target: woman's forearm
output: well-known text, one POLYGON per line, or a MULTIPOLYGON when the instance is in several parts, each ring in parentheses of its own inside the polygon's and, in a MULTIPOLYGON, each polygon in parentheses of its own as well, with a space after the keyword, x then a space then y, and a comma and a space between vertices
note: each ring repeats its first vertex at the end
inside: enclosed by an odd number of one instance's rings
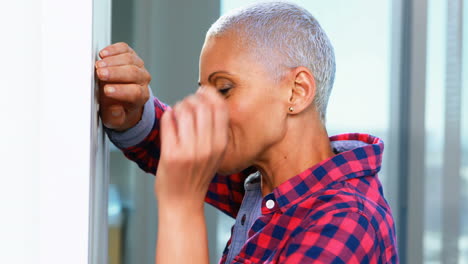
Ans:
POLYGON ((161 205, 158 208, 158 215, 159 219, 158 226, 158 235, 156 253, 156 264, 180 264, 184 263, 203 264, 209 264, 208 242, 203 205, 199 206, 172 207, 161 205))

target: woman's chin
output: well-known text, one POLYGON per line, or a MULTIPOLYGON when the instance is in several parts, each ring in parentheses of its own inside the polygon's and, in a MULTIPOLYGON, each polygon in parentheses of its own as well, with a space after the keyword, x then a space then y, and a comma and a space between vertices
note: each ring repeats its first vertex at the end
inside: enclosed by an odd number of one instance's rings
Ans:
POLYGON ((220 164, 220 165, 217 171, 218 174, 223 175, 230 175, 238 173, 242 171, 242 168, 236 164, 228 163, 226 159, 220 164))
POLYGON ((221 161, 221 162, 218 168, 217 173, 221 175, 229 175, 236 174, 241 172, 250 166, 248 161, 247 160, 238 158, 239 156, 232 152, 226 151, 226 153, 221 161))
POLYGON ((244 164, 231 164, 224 161, 224 162, 221 163, 217 171, 217 173, 221 175, 226 175, 224 176, 240 173, 250 173, 253 169, 254 168, 244 164))
POLYGON ((217 171, 218 174, 225 176, 234 174, 240 172, 233 169, 234 168, 220 166, 217 171))

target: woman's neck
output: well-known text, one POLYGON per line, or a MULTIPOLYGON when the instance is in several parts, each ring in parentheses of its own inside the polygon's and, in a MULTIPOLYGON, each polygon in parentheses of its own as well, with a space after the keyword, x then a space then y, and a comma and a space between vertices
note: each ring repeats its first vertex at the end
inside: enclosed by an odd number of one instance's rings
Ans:
MULTIPOLYGON (((309 121, 309 125, 295 126, 294 123, 290 126, 284 138, 265 152, 262 159, 256 162, 255 166, 260 172, 262 176, 262 194, 264 196, 272 192, 274 188, 293 177, 320 162, 334 156, 330 143, 327 132, 323 125, 319 121, 313 122, 309 121)), ((302 122, 294 122, 297 124, 305 124, 302 122)))

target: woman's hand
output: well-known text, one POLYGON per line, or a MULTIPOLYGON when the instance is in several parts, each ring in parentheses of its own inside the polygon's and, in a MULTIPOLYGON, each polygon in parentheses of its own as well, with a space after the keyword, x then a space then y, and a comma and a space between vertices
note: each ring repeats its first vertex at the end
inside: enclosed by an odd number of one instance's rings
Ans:
POLYGON ((176 104, 173 110, 166 111, 161 118, 161 156, 155 183, 155 193, 159 202, 165 205, 176 206, 194 205, 202 206, 209 185, 223 156, 228 138, 227 134, 228 122, 227 108, 224 101, 213 88, 206 88, 176 104))
POLYGON ((155 181, 155 192, 158 202, 158 210, 159 222, 156 258, 158 264, 173 263, 208 263, 208 244, 204 214, 204 200, 210 183, 223 157, 228 139, 228 112, 224 101, 213 88, 202 88, 197 94, 190 96, 177 105, 171 110, 167 110, 163 115, 160 122, 161 128, 161 157, 155 181))
POLYGON ((151 80, 151 76, 145 67, 142 59, 138 56, 134 50, 125 43, 119 42, 104 48, 99 54, 102 59, 96 62, 96 72, 100 82, 100 86, 101 90, 99 94, 100 108, 100 113, 102 120, 106 127, 119 131, 123 131, 132 127, 140 121, 142 114, 144 105, 149 98, 149 84, 151 80))

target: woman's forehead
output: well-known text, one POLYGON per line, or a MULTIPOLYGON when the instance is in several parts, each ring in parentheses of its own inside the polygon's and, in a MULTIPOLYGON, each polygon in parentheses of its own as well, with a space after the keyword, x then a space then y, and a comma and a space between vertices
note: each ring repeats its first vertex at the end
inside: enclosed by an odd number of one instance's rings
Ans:
POLYGON ((202 58, 213 59, 219 59, 223 58, 226 59, 238 56, 242 54, 245 49, 239 48, 239 45, 236 45, 236 37, 229 34, 230 35, 223 36, 211 37, 206 40, 203 47, 202 52, 202 58))
POLYGON ((220 37, 211 37, 206 40, 201 53, 200 60, 200 71, 205 74, 205 77, 216 71, 241 72, 246 70, 250 71, 254 71, 263 66, 253 55, 249 47, 237 45, 235 36, 224 36, 220 37))

